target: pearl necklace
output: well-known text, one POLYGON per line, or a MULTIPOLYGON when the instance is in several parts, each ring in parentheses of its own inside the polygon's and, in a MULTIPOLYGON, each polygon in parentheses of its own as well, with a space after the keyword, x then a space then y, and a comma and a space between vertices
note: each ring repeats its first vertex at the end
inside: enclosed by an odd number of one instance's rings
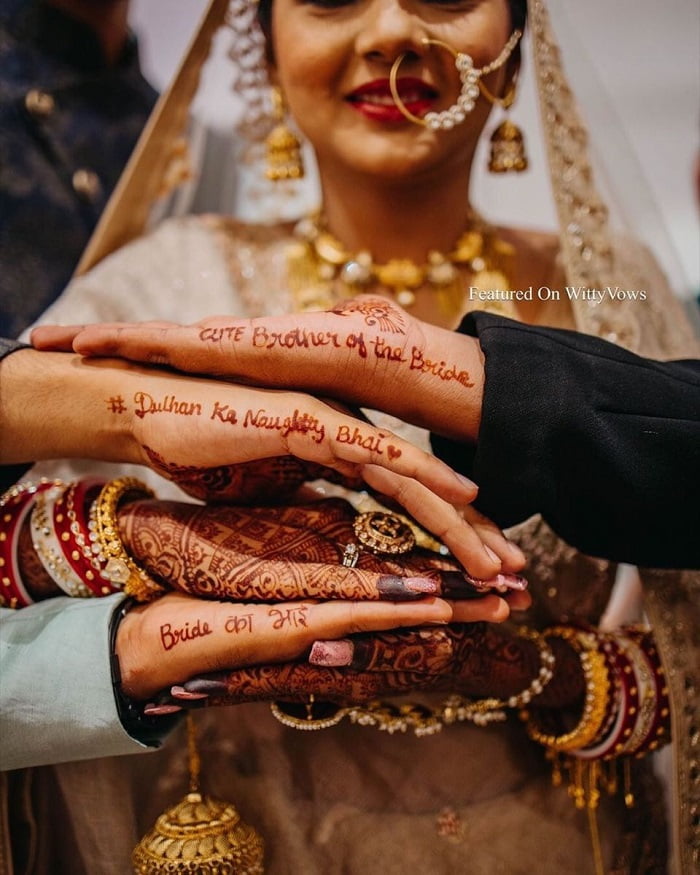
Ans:
MULTIPOLYGON (((514 251, 512 246, 498 237, 493 229, 480 220, 474 219, 472 226, 463 233, 449 254, 430 250, 425 264, 419 265, 409 259, 392 259, 383 264, 376 264, 368 250, 351 253, 326 229, 320 214, 315 214, 300 221, 295 228, 296 241, 289 246, 287 252, 288 277, 297 311, 330 308, 341 299, 372 291, 391 295, 401 307, 409 309, 414 305, 417 291, 424 286, 436 294, 438 307, 452 317, 469 309, 466 292, 469 287, 487 291, 508 289, 514 251), (471 271, 472 277, 468 285, 460 268, 471 271)), ((480 309, 494 309, 511 316, 511 308, 490 300, 487 305, 477 300, 480 309)))

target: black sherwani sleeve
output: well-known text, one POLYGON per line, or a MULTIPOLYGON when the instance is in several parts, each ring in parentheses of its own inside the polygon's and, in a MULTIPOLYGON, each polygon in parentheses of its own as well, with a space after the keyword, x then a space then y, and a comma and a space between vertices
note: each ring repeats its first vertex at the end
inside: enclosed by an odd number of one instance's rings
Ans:
POLYGON ((476 506, 504 528, 539 512, 560 536, 586 553, 651 567, 700 569, 700 360, 661 362, 644 359, 597 338, 574 332, 528 326, 486 313, 472 313, 462 323, 458 331, 478 338, 484 353, 486 379, 481 424, 476 447, 432 435, 433 451, 457 470, 472 477, 481 487, 476 506))

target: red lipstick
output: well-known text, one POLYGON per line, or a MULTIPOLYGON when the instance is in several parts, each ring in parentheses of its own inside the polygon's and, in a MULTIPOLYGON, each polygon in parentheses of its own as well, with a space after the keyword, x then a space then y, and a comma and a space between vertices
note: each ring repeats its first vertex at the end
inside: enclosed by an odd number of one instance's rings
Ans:
MULTIPOLYGON (((405 116, 400 112, 392 97, 388 78, 374 80, 364 84, 351 92, 345 98, 348 103, 368 118, 383 122, 399 122, 406 121, 405 116)), ((417 77, 403 77, 397 80, 397 87, 399 95, 406 106, 414 115, 421 116, 428 112, 437 96, 436 90, 417 77)))

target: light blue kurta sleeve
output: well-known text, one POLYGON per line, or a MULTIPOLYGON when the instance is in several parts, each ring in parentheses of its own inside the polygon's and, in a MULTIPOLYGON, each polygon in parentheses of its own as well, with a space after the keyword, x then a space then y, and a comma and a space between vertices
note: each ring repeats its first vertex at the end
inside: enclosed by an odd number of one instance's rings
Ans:
POLYGON ((95 599, 54 598, 20 610, 0 609, 0 769, 5 770, 35 765, 142 752, 150 749, 130 736, 120 722, 113 693, 109 649, 109 628, 112 615, 124 599, 121 595, 95 599))

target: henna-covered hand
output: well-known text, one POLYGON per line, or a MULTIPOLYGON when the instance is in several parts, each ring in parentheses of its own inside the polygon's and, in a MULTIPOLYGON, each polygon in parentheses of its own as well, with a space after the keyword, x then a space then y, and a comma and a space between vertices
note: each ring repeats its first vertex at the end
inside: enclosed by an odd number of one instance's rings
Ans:
MULTIPOLYGON (((119 510, 120 533, 128 552, 156 579, 168 586, 199 596, 250 601, 285 601, 297 599, 416 599, 430 594, 455 599, 482 597, 485 582, 471 579, 455 561, 417 548, 406 557, 385 558, 363 550, 355 567, 342 566, 345 545, 357 543, 352 526, 356 513, 347 502, 340 499, 327 499, 296 506, 248 508, 227 505, 205 506, 155 500, 132 502, 119 510)), ((500 620, 509 612, 502 600, 495 597, 480 601, 479 610, 483 619, 500 620)), ((514 575, 498 574, 487 583, 497 591, 521 590, 525 581, 514 575)))
POLYGON ((204 469, 198 466, 170 464, 152 449, 146 448, 152 468, 175 483, 189 495, 203 501, 247 505, 269 505, 281 504, 291 499, 305 483, 319 479, 325 479, 353 490, 366 489, 366 485, 360 476, 344 476, 335 470, 287 455, 204 469))
MULTIPOLYGON (((315 642, 309 656, 309 664, 333 668, 345 667, 353 672, 410 672, 417 675, 429 675, 435 680, 434 689, 450 689, 473 698, 495 697, 504 700, 521 692, 537 677, 540 661, 538 648, 533 642, 516 635, 509 628, 480 623, 465 625, 453 625, 438 629, 402 630, 352 636, 346 639, 315 642)), ((555 644, 558 667, 554 677, 538 697, 538 704, 563 707, 579 700, 584 692, 585 686, 579 658, 572 648, 555 644)))
POLYGON ((314 640, 341 638, 357 633, 415 626, 479 620, 488 609, 481 607, 496 597, 490 596, 478 601, 452 602, 437 597, 402 603, 394 601, 332 602, 295 601, 270 604, 202 600, 178 593, 170 593, 128 613, 118 627, 116 643, 124 692, 136 699, 147 699, 163 689, 198 675, 225 670, 229 672, 252 666, 303 660, 314 640))
MULTIPOLYGON (((532 642, 516 636, 506 628, 477 623, 354 635, 350 638, 314 643, 307 665, 297 662, 252 667, 203 675, 165 689, 155 696, 149 708, 150 713, 166 713, 184 708, 238 704, 250 701, 276 699, 293 702, 307 702, 310 696, 341 705, 361 704, 377 697, 401 696, 420 691, 456 693, 472 698, 496 698, 505 700, 527 688, 538 673, 539 659, 537 648, 532 642)), ((535 699, 540 707, 566 708, 580 704, 586 688, 578 655, 565 642, 553 641, 556 659, 553 679, 535 699)))

